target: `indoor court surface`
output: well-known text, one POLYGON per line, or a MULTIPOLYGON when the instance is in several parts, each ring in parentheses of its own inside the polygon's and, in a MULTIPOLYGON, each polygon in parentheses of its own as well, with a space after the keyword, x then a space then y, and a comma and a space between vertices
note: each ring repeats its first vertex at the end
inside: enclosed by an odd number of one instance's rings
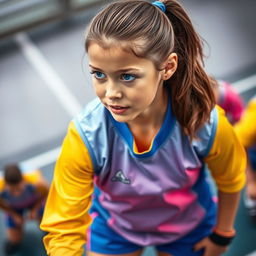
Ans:
MULTIPOLYGON (((42 170, 43 174, 50 183, 53 175, 54 163, 58 155, 68 124, 74 115, 80 111, 85 104, 95 97, 92 89, 90 76, 87 66, 87 59, 84 49, 83 37, 86 25, 89 21, 100 8, 100 4, 64 20, 53 22, 0 39, 0 170, 8 162, 19 162, 42 170)), ((182 2, 190 15, 197 30, 206 41, 204 53, 208 56, 205 62, 207 71, 218 79, 223 79, 231 82, 246 102, 256 94, 256 35, 255 31, 256 21, 256 1, 223 0, 183 0, 182 2)), ((237 235, 228 252, 223 256, 256 256, 256 224, 251 221, 241 200, 236 223, 237 235)), ((26 224, 24 238, 20 252, 14 256, 46 256, 42 242, 43 233, 39 230, 36 223, 31 222, 26 224)), ((4 256, 3 249, 3 243, 5 239, 3 212, 0 212, 0 256, 4 256)), ((152 248, 147 248, 142 256, 151 256, 155 255, 152 248)), ((111 2, 106 0, 101 3, 111 2)))

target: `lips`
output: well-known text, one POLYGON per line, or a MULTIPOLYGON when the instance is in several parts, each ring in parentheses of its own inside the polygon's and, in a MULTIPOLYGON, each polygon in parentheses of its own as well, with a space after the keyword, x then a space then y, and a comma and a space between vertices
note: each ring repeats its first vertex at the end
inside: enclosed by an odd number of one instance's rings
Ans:
POLYGON ((122 114, 126 112, 129 108, 130 107, 126 107, 115 105, 109 105, 109 108, 111 111, 112 112, 115 114, 122 114))

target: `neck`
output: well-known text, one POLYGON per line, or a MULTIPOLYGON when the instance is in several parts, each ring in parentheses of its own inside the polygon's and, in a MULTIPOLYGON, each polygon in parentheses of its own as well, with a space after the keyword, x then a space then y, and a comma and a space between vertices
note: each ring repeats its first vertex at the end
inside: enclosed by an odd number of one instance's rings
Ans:
POLYGON ((163 96, 162 94, 161 100, 158 105, 154 107, 153 110, 145 114, 146 115, 135 120, 132 124, 128 125, 133 135, 138 152, 143 152, 148 151, 153 140, 161 128, 165 118, 165 114, 167 110, 168 102, 168 93, 166 92, 163 96))
POLYGON ((136 129, 142 129, 146 127, 152 129, 152 128, 157 130, 161 127, 164 120, 166 111, 167 111, 168 101, 169 95, 167 90, 164 89, 158 93, 152 103, 150 107, 141 115, 134 120, 131 120, 133 121, 127 123, 128 125, 131 130, 136 129))

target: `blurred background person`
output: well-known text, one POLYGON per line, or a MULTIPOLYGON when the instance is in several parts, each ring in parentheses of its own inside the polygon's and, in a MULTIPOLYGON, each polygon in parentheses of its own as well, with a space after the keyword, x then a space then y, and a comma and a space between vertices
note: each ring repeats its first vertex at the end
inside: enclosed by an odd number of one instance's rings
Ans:
POLYGON ((246 149, 248 158, 247 165, 247 180, 246 191, 244 195, 244 200, 246 208, 247 207, 249 215, 256 221, 256 128, 255 124, 256 110, 256 97, 254 96, 249 102, 241 119, 235 126, 235 129, 243 145, 246 149))
POLYGON ((10 255, 18 250, 23 237, 23 228, 25 220, 35 220, 40 222, 42 217, 45 201, 48 191, 48 185, 39 170, 22 171, 20 167, 16 164, 7 164, 4 169, 4 173, 3 177, 0 177, 0 207, 5 213, 5 219, 7 240, 4 247, 6 255, 10 255))
POLYGON ((228 82, 223 80, 216 80, 214 79, 212 80, 216 102, 225 112, 226 115, 228 119, 231 124, 234 124, 239 121, 243 113, 244 109, 244 103, 242 98, 241 97, 232 86, 233 85, 228 82))

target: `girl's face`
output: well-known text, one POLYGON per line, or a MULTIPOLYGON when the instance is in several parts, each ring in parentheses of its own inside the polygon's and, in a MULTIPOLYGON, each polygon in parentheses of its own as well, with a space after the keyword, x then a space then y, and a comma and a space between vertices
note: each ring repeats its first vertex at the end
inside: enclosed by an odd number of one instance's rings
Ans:
POLYGON ((109 110, 116 121, 130 123, 136 120, 152 117, 152 115, 157 114, 156 110, 162 107, 167 102, 163 100, 166 93, 163 87, 162 72, 156 69, 152 61, 144 58, 139 58, 133 54, 125 51, 120 47, 103 48, 95 43, 91 43, 88 48, 89 65, 93 79, 93 85, 96 93, 105 107, 109 110))

